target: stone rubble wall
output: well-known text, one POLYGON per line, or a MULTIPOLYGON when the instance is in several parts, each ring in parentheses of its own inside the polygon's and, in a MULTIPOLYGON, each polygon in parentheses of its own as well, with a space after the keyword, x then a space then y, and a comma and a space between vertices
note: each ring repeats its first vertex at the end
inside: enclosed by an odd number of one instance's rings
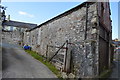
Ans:
MULTIPOLYGON (((33 30, 29 32, 28 31, 29 40, 31 40, 26 42, 30 42, 29 44, 31 45, 33 50, 38 52, 42 55, 46 56, 46 51, 47 45, 58 46, 60 47, 66 40, 68 40, 75 45, 71 45, 72 49, 72 62, 70 62, 74 64, 70 65, 71 67, 71 72, 75 74, 77 78, 78 77, 92 77, 95 75, 97 75, 96 70, 97 72, 98 62, 98 51, 97 34, 97 29, 95 24, 97 23, 97 10, 96 3, 92 4, 90 4, 88 8, 88 18, 87 27, 87 31, 85 31, 86 23, 86 6, 84 6, 73 12, 67 15, 53 21, 47 24, 43 25, 39 28, 33 30), (85 41, 85 35, 87 35, 87 39, 85 41)), ((52 57, 50 56, 55 54, 54 53, 59 49, 53 48, 49 48, 48 51, 48 56, 46 57, 52 57)), ((66 50, 60 51, 65 54, 66 52, 66 50)))
POLYGON ((23 46, 23 33, 19 31, 15 30, 17 31, 9 32, 2 32, 2 38, 5 39, 12 41, 12 43, 18 44, 22 46, 23 46))
MULTIPOLYGON (((29 44, 32 46, 33 50, 39 52, 39 54, 46 56, 47 45, 58 46, 60 47, 67 39, 71 43, 75 45, 69 45, 73 48, 71 49, 72 53, 72 59, 71 63, 73 63, 69 66, 71 66, 71 73, 72 73, 78 77, 84 78, 85 77, 92 77, 96 75, 97 75, 98 69, 98 42, 97 31, 98 33, 97 26, 97 10, 96 3, 93 4, 89 4, 88 11, 88 15, 87 30, 85 29, 86 25, 86 6, 84 6, 73 12, 67 15, 55 20, 50 22, 50 23, 40 26, 40 28, 37 28, 29 32, 28 33, 29 38, 30 42, 29 44), (85 41, 85 35, 87 35, 87 39, 85 41)), ((47 57, 49 58, 54 55, 54 53, 59 49, 52 47, 54 48, 49 48, 47 54, 48 54, 47 57)), ((58 53, 60 54, 61 53, 65 54, 66 52, 66 50, 62 50, 58 53)))

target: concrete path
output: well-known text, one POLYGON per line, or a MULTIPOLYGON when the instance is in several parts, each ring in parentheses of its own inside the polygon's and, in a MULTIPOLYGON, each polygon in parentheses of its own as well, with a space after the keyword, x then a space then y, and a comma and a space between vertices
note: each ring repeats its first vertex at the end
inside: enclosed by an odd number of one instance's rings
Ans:
POLYGON ((44 65, 40 62, 35 59, 28 54, 21 48, 18 48, 20 47, 12 44, 4 43, 2 45, 2 78, 56 78, 56 75, 55 75, 44 65))

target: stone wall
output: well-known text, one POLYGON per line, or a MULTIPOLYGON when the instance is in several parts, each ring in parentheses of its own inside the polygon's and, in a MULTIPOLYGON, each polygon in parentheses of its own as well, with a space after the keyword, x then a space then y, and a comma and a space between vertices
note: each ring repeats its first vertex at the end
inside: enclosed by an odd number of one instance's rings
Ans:
POLYGON ((13 30, 15 31, 2 31, 2 38, 8 40, 8 41, 12 41, 12 43, 18 44, 22 46, 23 46, 23 32, 22 32, 18 30, 13 30))
MULTIPOLYGON (((32 46, 33 50, 38 52, 39 54, 43 55, 48 58, 46 59, 51 59, 51 58, 68 39, 68 44, 65 44, 61 50, 58 53, 53 59, 57 58, 57 61, 51 60, 54 62, 55 66, 58 66, 58 62, 60 63, 59 66, 61 65, 61 66, 66 72, 74 74, 76 78, 81 78, 94 77, 98 76, 102 66, 98 67, 100 66, 98 65, 102 65, 101 61, 109 60, 110 55, 106 58, 104 57, 103 59, 102 56, 103 56, 110 53, 106 53, 110 48, 109 49, 108 43, 111 39, 111 34, 113 32, 106 32, 107 30, 106 28, 110 29, 110 19, 108 20, 108 24, 104 24, 107 26, 103 30, 99 24, 100 19, 98 14, 100 14, 98 10, 100 10, 99 8, 100 6, 101 8, 100 3, 96 3, 92 2, 94 3, 87 3, 80 4, 83 6, 79 6, 71 10, 52 19, 40 25, 36 28, 33 29, 28 32, 27 32, 24 34, 28 33, 29 38, 30 42, 28 44, 32 46), (100 37, 103 33, 103 36, 109 34, 110 37, 108 38, 107 39, 108 36, 105 37, 106 41, 104 41, 107 45, 103 47, 100 45, 102 42, 102 40, 100 43, 100 37), (104 53, 99 52, 102 50, 100 50, 101 48, 104 53), (104 34, 105 31, 106 34, 104 34), (61 63, 62 61, 62 65, 61 63)), ((108 12, 106 14, 109 18, 110 14, 107 14, 108 12)), ((104 9, 108 11, 108 9, 107 10, 105 6, 104 9)), ((109 4, 105 3, 104 6, 109 4)), ((109 6, 107 6, 108 7, 109 9, 109 6)), ((108 66, 108 61, 107 64, 108 66)))
MULTIPOLYGON (((70 68, 71 68, 70 72, 76 75, 76 77, 92 77, 95 75, 97 75, 97 68, 98 64, 97 59, 98 52, 97 51, 97 31, 96 27, 98 27, 95 25, 97 18, 97 10, 96 3, 89 3, 88 6, 88 14, 86 14, 86 5, 85 5, 74 11, 68 14, 67 15, 52 21, 50 23, 40 26, 40 28, 37 28, 29 32, 28 32, 30 37, 31 43, 28 43, 32 46, 33 50, 38 52, 42 55, 46 56, 47 45, 49 46, 57 46, 59 47, 68 40, 70 44, 68 45, 71 47, 72 55, 71 53, 72 57, 71 56, 72 61, 70 63, 70 68), (87 18, 87 26, 86 23, 86 18, 87 18), (85 38, 86 35, 86 40, 85 38), (87 15, 88 17, 86 17, 87 15), (36 47, 37 46, 39 47, 36 47)), ((49 47, 47 54, 47 57, 50 58, 51 58, 58 49, 58 48, 53 47, 49 47)), ((61 53, 66 54, 66 50, 62 50, 58 53, 60 54, 61 53)))

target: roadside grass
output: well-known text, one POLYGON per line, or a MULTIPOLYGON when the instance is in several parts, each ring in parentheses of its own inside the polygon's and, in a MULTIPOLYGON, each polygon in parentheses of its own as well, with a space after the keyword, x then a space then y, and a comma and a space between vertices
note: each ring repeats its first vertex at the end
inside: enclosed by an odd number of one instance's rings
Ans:
POLYGON ((61 79, 62 79, 60 72, 57 68, 56 70, 56 67, 46 60, 44 59, 46 58, 34 51, 26 50, 25 50, 25 52, 26 52, 36 59, 41 62, 45 65, 55 74, 56 74, 57 77, 61 79))

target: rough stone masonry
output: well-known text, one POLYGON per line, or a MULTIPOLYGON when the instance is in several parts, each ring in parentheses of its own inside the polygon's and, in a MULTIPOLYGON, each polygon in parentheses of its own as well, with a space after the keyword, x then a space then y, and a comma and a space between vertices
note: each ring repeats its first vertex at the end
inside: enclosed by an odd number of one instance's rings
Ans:
POLYGON ((106 69, 109 68, 110 63, 111 63, 110 59, 111 55, 110 47, 112 38, 111 37, 112 31, 110 15, 110 9, 109 2, 85 2, 72 9, 68 10, 68 11, 53 18, 41 24, 37 27, 30 30, 24 33, 24 43, 32 46, 32 50, 33 50, 44 56, 48 58, 48 59, 51 58, 60 47, 62 45, 68 40, 68 44, 64 46, 66 49, 61 49, 56 57, 59 61, 53 61, 56 67, 58 63, 62 62, 61 63, 62 68, 64 68, 66 72, 74 74, 76 78, 80 78, 95 77, 97 76, 106 69))

